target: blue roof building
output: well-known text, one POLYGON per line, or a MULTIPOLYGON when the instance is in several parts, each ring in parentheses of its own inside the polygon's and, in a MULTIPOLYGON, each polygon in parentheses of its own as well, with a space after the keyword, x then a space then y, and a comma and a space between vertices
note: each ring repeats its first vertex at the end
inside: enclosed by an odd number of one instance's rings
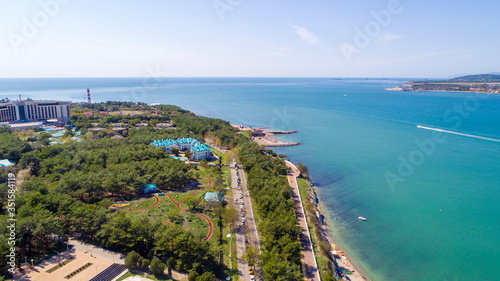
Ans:
POLYGON ((146 194, 153 193, 157 192, 157 188, 156 184, 145 184, 144 187, 143 192, 146 194))
POLYGON ((212 156, 212 154, 210 150, 210 146, 200 143, 196 143, 198 144, 193 145, 191 149, 192 154, 193 152, 193 156, 192 158, 197 161, 203 159, 210 159, 212 156))
POLYGON ((9 161, 11 160, 6 159, 2 159, 1 161, 0 159, 0 167, 6 167, 14 165, 13 162, 9 161))
POLYGON ((224 199, 224 195, 219 193, 211 192, 206 192, 204 198, 205 201, 212 202, 217 202, 222 203, 224 199))

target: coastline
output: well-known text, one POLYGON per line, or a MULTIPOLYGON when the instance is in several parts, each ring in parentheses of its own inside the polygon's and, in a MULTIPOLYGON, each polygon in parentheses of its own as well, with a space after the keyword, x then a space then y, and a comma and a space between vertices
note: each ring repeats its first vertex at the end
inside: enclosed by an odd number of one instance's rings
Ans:
MULTIPOLYGON (((330 246, 330 251, 335 251, 332 245, 336 245, 336 252, 340 251, 338 240, 333 235, 330 229, 333 225, 332 221, 328 213, 323 212, 324 206, 315 188, 311 183, 309 178, 305 178, 308 185, 308 196, 304 199, 313 204, 316 212, 316 217, 319 222, 319 229, 317 224, 313 223, 312 224, 316 229, 316 233, 323 234, 325 236, 316 238, 326 240, 330 246)), ((348 280, 355 281, 361 281, 372 280, 368 274, 364 271, 361 268, 354 258, 348 253, 344 252, 342 256, 338 254, 336 255, 331 255, 336 266, 345 270, 351 271, 354 274, 347 274, 348 280)), ((308 216, 313 216, 309 211, 308 216)))
MULTIPOLYGON (((332 221, 328 215, 323 212, 324 206, 314 187, 311 183, 309 178, 305 178, 307 185, 307 193, 306 198, 302 198, 301 194, 299 195, 304 203, 304 206, 311 203, 314 208, 313 212, 308 208, 303 208, 309 224, 315 231, 309 235, 315 235, 316 242, 314 246, 316 252, 328 259, 327 266, 333 273, 333 276, 340 279, 354 281, 362 281, 373 280, 361 268, 352 256, 340 249, 338 245, 338 241, 333 235, 329 227, 333 225, 332 221), (319 241, 324 241, 329 245, 328 256, 322 253, 319 241), (343 271, 348 271, 352 274, 345 274, 343 279, 338 273, 343 271)), ((241 132, 248 132, 251 140, 261 145, 268 147, 282 147, 299 145, 299 143, 292 143, 281 141, 271 137, 275 134, 289 134, 296 133, 296 130, 284 131, 277 131, 266 129, 254 129, 251 127, 246 127, 239 124, 231 124, 232 127, 236 128, 241 132)), ((296 167, 295 163, 290 163, 296 167)))
POLYGON ((279 147, 296 146, 301 144, 297 142, 287 142, 279 140, 273 137, 273 135, 278 134, 292 134, 298 132, 294 130, 286 131, 282 131, 272 130, 261 128, 254 129, 251 127, 246 127, 239 124, 231 124, 232 127, 237 128, 241 132, 248 132, 250 140, 255 142, 266 147, 279 147))

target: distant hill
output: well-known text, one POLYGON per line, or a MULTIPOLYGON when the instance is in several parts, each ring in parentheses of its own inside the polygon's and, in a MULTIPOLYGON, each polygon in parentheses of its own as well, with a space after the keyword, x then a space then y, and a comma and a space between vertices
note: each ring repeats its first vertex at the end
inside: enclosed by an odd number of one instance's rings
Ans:
POLYGON ((443 81, 444 82, 480 82, 478 83, 485 82, 483 83, 492 82, 500 82, 500 74, 494 73, 489 74, 470 75, 459 77, 443 81))

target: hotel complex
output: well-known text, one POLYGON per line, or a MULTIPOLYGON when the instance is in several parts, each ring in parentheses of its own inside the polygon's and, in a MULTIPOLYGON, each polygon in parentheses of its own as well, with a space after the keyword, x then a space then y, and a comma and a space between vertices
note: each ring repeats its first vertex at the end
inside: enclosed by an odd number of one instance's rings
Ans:
POLYGON ((162 147, 166 151, 170 153, 173 148, 176 148, 180 150, 190 150, 193 154, 192 159, 196 161, 203 159, 209 159, 213 156, 208 145, 201 143, 197 140, 192 138, 183 138, 175 140, 170 139, 153 141, 151 144, 157 147, 162 147))
POLYGON ((4 100, 0 100, 0 122, 20 122, 43 121, 51 119, 57 119, 57 122, 68 123, 70 118, 70 110, 71 102, 67 101, 41 100, 33 100, 29 99, 27 100, 14 101, 4 100))

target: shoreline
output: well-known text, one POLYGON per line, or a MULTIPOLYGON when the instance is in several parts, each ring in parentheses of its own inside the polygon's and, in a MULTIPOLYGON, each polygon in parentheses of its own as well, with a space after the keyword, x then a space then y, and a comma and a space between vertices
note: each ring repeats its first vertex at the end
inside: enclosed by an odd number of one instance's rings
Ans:
MULTIPOLYGON (((329 216, 325 216, 323 210, 325 208, 314 187, 311 183, 309 178, 305 178, 308 185, 307 192, 307 197, 302 199, 304 203, 309 203, 313 205, 316 214, 312 213, 308 208, 304 208, 306 215, 308 221, 313 220, 309 224, 315 229, 317 244, 313 246, 318 253, 327 258, 327 266, 329 270, 333 272, 333 277, 352 281, 362 281, 373 280, 360 267, 352 257, 352 256, 342 250, 342 254, 339 254, 341 250, 338 246, 338 243, 329 227, 332 221, 329 216), (329 255, 322 254, 319 243, 319 241, 326 241, 329 246, 329 255), (339 275, 338 271, 348 271, 352 274, 345 274, 343 278, 339 275), (332 248, 334 244, 336 249, 332 248), (329 265, 333 264, 333 268, 329 265)), ((250 136, 250 140, 267 147, 282 147, 299 145, 301 143, 291 143, 277 140, 271 137, 273 134, 291 134, 296 132, 295 130, 285 131, 278 131, 266 129, 254 129, 251 127, 246 127, 239 124, 230 124, 241 132, 249 132, 250 136)), ((290 162, 294 165, 296 163, 290 162)))
POLYGON ((254 129, 251 127, 246 127, 239 124, 231 124, 232 127, 237 128, 240 132, 244 131, 249 133, 250 140, 255 142, 266 147, 279 147, 296 146, 301 144, 297 142, 287 142, 279 140, 273 137, 273 135, 280 134, 292 134, 297 132, 296 130, 282 131, 276 130, 272 130, 261 128, 254 129))
MULTIPOLYGON (((305 178, 308 184, 308 194, 305 200, 313 205, 317 214, 316 218, 319 222, 320 230, 316 224, 312 223, 312 226, 316 228, 316 232, 327 237, 315 237, 318 239, 326 239, 326 240, 330 246, 330 251, 334 251, 332 245, 336 245, 337 251, 342 250, 338 246, 338 240, 333 235, 330 226, 333 227, 333 221, 328 214, 325 217, 325 211, 323 213, 324 205, 317 193, 316 189, 311 183, 309 178, 305 178), (318 219, 319 215, 322 219, 318 219)), ((355 281, 363 281, 372 280, 368 274, 364 271, 361 268, 353 257, 346 252, 341 257, 341 255, 331 255, 329 261, 332 261, 331 258, 333 256, 335 265, 339 267, 352 272, 354 274, 346 274, 348 280, 355 281)), ((313 216, 313 213, 308 215, 313 216)))

